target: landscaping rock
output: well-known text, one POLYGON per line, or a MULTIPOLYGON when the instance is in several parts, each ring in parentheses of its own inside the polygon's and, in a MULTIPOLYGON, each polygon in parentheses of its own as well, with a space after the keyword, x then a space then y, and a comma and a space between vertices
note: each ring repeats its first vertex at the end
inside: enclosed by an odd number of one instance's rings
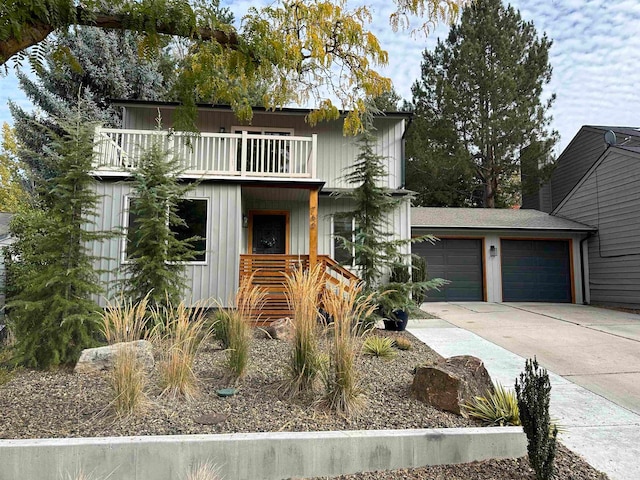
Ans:
POLYGON ((270 338, 280 340, 292 341, 295 334, 293 322, 290 318, 286 317, 281 319, 276 320, 269 325, 269 326, 265 328, 265 331, 270 338))
POLYGON ((151 369, 154 364, 152 344, 148 341, 144 340, 140 340, 133 342, 124 342, 111 345, 83 350, 73 372, 82 374, 93 373, 110 370, 114 365, 116 356, 123 348, 133 348, 138 359, 146 369, 151 369))
POLYGON ((476 396, 484 396, 493 391, 493 383, 483 363, 479 358, 471 356, 455 356, 441 361, 433 365, 428 365, 417 367, 415 373, 411 390, 413 397, 433 407, 467 417, 466 411, 460 405, 469 402, 476 396))

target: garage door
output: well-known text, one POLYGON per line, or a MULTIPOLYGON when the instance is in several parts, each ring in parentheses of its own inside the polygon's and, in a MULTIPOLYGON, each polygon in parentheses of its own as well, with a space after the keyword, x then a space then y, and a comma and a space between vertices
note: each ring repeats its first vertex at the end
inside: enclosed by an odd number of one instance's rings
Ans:
POLYGON ((412 249, 413 253, 422 256, 426 261, 429 278, 443 278, 452 282, 439 291, 431 291, 427 293, 426 301, 483 301, 483 280, 482 241, 478 239, 445 239, 438 241, 433 245, 427 242, 413 244, 412 249))
POLYGON ((501 245, 503 301, 564 302, 571 302, 571 283, 569 241, 513 240, 502 240, 501 245))

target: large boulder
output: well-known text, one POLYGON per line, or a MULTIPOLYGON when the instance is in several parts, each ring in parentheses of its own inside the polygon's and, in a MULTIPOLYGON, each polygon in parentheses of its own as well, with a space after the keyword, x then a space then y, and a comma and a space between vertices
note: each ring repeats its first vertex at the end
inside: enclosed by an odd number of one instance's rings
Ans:
POLYGON ((441 360, 436 364, 417 367, 415 373, 411 390, 413 397, 436 408, 467 417, 467 413, 460 405, 470 402, 475 396, 484 396, 493 391, 493 383, 483 363, 479 358, 471 356, 456 356, 441 360))
POLYGON ((293 341, 295 334, 295 328, 291 319, 287 317, 273 321, 270 325, 265 328, 265 332, 269 338, 273 339, 289 341, 293 341))
POLYGON ((153 351, 152 344, 148 341, 142 340, 131 342, 124 342, 111 345, 83 350, 79 359, 74 369, 74 373, 93 373, 111 370, 114 366, 116 357, 119 352, 126 348, 132 348, 137 358, 141 363, 145 369, 151 369, 154 364, 153 351))

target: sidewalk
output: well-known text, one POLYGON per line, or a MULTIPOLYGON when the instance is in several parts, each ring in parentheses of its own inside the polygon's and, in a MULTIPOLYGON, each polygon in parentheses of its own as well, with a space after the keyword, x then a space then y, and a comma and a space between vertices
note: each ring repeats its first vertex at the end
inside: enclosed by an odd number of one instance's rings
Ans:
MULTIPOLYGON (((608 474, 612 480, 635 480, 640 478, 640 415, 617 405, 606 399, 549 371, 550 381, 552 386, 551 415, 559 421, 566 431, 560 434, 559 438, 564 445, 582 456, 594 467, 608 474)), ((525 359, 470 332, 441 319, 410 320, 408 331, 445 357, 468 354, 476 356, 482 359, 493 380, 513 389, 516 378, 524 368, 525 359)))

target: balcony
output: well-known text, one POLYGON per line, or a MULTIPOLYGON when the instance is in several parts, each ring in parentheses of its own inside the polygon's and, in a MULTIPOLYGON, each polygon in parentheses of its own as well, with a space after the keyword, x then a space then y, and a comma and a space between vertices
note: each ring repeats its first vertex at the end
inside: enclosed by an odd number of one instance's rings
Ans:
POLYGON ((279 135, 266 135, 242 133, 199 133, 147 130, 136 130, 96 128, 95 145, 94 174, 102 176, 121 176, 136 168, 142 154, 156 142, 178 158, 183 170, 182 177, 211 178, 216 177, 310 179, 316 178, 317 135, 306 137, 279 135))

